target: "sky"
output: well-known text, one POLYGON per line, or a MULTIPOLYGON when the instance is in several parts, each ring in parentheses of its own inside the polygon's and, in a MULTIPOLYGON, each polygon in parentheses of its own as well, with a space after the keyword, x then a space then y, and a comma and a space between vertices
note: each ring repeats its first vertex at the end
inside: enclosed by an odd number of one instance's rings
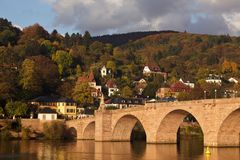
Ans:
POLYGON ((0 17, 6 18, 15 25, 23 28, 33 24, 38 23, 51 33, 54 28, 60 33, 64 34, 67 32, 71 33, 76 32, 83 33, 87 30, 93 35, 100 35, 118 33, 122 33, 140 31, 151 31, 168 30, 185 31, 193 33, 210 34, 228 34, 236 36, 240 36, 240 4, 239 0, 0 0, 0 17))

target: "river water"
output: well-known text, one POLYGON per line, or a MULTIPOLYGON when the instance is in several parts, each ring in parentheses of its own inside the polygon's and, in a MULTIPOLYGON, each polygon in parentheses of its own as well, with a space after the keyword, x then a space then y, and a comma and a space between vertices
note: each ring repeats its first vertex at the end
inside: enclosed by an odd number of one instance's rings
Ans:
POLYGON ((166 145, 154 144, 147 144, 143 142, 136 142, 132 143, 128 142, 105 142, 83 141, 39 141, 35 140, 25 141, 16 141, 0 142, 0 159, 9 160, 73 160, 77 159, 81 160, 240 160, 240 148, 210 148, 211 154, 212 155, 208 156, 204 155, 205 149, 202 144, 202 141, 197 139, 185 139, 181 140, 179 145, 173 145, 164 144, 166 145))

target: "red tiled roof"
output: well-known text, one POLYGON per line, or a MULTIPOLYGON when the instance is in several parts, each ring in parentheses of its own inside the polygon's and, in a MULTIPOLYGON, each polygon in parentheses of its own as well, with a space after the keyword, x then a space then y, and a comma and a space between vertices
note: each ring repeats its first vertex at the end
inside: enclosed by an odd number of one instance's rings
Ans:
POLYGON ((85 75, 78 78, 77 83, 78 84, 82 83, 95 82, 95 80, 93 72, 92 71, 89 75, 85 75))
POLYGON ((115 80, 111 79, 107 81, 106 86, 106 87, 111 88, 116 88, 117 86, 114 81, 115 80))
POLYGON ((173 92, 189 92, 191 90, 190 87, 179 81, 171 85, 170 90, 173 92))

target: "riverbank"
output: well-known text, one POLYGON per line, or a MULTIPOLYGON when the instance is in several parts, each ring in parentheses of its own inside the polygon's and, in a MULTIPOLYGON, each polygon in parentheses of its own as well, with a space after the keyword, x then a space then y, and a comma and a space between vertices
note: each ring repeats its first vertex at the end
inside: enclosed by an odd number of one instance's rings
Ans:
POLYGON ((63 121, 59 121, 43 122, 41 125, 42 130, 36 130, 36 127, 34 128, 22 124, 21 119, 16 119, 14 120, 1 120, 0 123, 0 140, 26 140, 31 139, 36 140, 49 139, 53 140, 64 139, 70 139, 74 138, 72 137, 68 134, 68 129, 63 121))
POLYGON ((194 122, 183 122, 180 126, 178 131, 178 135, 183 136, 194 136, 203 137, 203 133, 201 129, 201 128, 198 123, 194 122))

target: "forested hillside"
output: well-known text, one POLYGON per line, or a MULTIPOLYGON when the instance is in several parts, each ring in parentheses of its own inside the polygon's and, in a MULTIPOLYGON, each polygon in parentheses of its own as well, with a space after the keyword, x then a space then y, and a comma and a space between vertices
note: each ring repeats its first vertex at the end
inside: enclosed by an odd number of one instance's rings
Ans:
MULTIPOLYGON (((7 101, 14 100, 28 100, 43 95, 55 95, 72 98, 77 77, 93 71, 97 83, 103 87, 103 92, 107 80, 113 78, 120 90, 121 95, 128 97, 134 97, 136 92, 134 81, 143 77, 142 70, 145 65, 155 65, 160 66, 161 70, 168 73, 167 84, 170 84, 177 79, 182 78, 193 82, 197 82, 205 78, 210 73, 222 75, 226 77, 234 77, 239 78, 240 50, 240 37, 231 37, 227 35, 216 36, 212 35, 200 35, 187 33, 173 32, 162 32, 136 33, 128 35, 109 36, 92 38, 90 33, 86 31, 83 35, 78 33, 70 35, 67 32, 63 37, 55 30, 49 33, 42 27, 38 23, 25 28, 21 31, 15 27, 7 19, 0 19, 0 103, 3 107, 7 101), (104 65, 112 70, 112 77, 101 78, 99 70, 104 65), (155 34, 145 37, 143 36, 154 33, 155 34), (138 39, 140 37, 144 38, 138 39)), ((163 84, 163 78, 158 76, 145 77, 150 85, 148 88, 154 88, 154 91, 163 84)), ((150 92, 145 91, 145 97, 150 92)))

